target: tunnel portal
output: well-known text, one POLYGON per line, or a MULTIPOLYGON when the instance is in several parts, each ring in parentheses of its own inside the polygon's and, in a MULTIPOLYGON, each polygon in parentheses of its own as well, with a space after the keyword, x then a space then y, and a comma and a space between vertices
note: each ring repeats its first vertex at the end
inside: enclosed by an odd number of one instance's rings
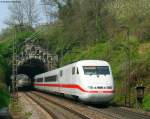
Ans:
POLYGON ((46 65, 47 64, 44 64, 42 60, 36 59, 28 59, 28 60, 23 63, 23 64, 18 66, 17 74, 26 74, 31 80, 31 84, 33 84, 33 83, 34 79, 33 81, 35 75, 40 74, 44 72, 48 71, 48 69, 46 65))
POLYGON ((39 45, 30 39, 29 38, 25 38, 27 39, 22 43, 23 45, 20 49, 21 52, 18 53, 16 57, 16 61, 17 65, 15 65, 14 70, 15 68, 15 73, 17 73, 17 75, 25 74, 26 75, 31 79, 31 85, 33 84, 34 78, 35 75, 40 74, 49 70, 52 70, 56 68, 58 63, 58 56, 55 54, 51 54, 48 50, 48 49, 43 48, 39 45))

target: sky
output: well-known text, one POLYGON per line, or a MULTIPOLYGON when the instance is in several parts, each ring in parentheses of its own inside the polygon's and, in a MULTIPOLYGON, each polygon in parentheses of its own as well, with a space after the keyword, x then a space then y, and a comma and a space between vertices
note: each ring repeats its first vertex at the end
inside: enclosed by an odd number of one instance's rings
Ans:
POLYGON ((6 28, 7 26, 3 23, 5 22, 3 21, 7 19, 9 15, 8 4, 4 3, 0 3, 0 30, 1 32, 2 28, 6 28))
MULTIPOLYGON (((9 18, 10 13, 8 8, 9 4, 3 3, 0 2, 0 33, 2 29, 7 27, 7 26, 4 22, 5 20, 9 18)), ((39 2, 41 0, 37 0, 38 8, 39 11, 37 11, 41 13, 40 18, 40 23, 45 22, 46 17, 45 19, 42 15, 42 8, 39 2)))

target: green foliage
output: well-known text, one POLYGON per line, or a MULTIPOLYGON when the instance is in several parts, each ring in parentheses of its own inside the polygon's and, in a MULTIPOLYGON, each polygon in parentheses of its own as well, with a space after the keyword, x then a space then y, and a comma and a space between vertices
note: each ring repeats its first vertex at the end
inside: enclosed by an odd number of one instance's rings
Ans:
POLYGON ((25 114, 24 114, 26 118, 30 118, 32 116, 32 112, 25 112, 25 114))
POLYGON ((124 105, 125 91, 124 93, 122 87, 123 89, 123 79, 117 79, 119 80, 115 80, 114 84, 115 82, 115 96, 113 102, 115 104, 120 105, 124 105))
MULTIPOLYGON (((3 38, 2 36, 3 39, 0 39, 1 43, 0 41, 0 69, 3 70, 4 74, 6 74, 5 81, 9 86, 10 81, 9 78, 10 80, 11 66, 11 59, 12 61, 11 57, 12 55, 13 41, 15 38, 16 44, 19 44, 25 40, 25 38, 26 38, 30 35, 31 35, 32 32, 30 31, 21 31, 23 32, 17 31, 15 34, 13 27, 12 29, 6 30, 6 33, 4 32, 6 34, 8 34, 4 37, 2 34, 3 38)), ((18 53, 19 51, 22 48, 21 47, 16 49, 18 49, 18 53)), ((17 45, 16 45, 17 47, 19 46, 17 45)))
POLYGON ((25 38, 27 38, 30 34, 31 36, 31 32, 26 31, 22 32, 19 31, 19 32, 14 33, 14 29, 10 29, 8 30, 7 30, 1 35, 0 40, 0 108, 5 107, 7 107, 9 103, 10 99, 9 94, 6 87, 6 83, 8 85, 10 85, 11 66, 11 62, 12 50, 13 41, 15 38, 16 44, 19 44, 25 40, 25 38), (5 33, 5 37, 4 35, 5 33), (16 38, 15 36, 16 35, 16 38))
MULTIPOLYGON (((150 28, 150 17, 149 0, 115 0, 111 1, 101 0, 53 0, 53 5, 58 6, 58 20, 53 24, 46 26, 39 26, 46 30, 40 33, 39 34, 39 38, 35 40, 42 46, 46 47, 48 46, 50 51, 54 54, 58 54, 61 60, 61 66, 80 60, 87 59, 96 59, 109 61, 111 65, 116 86, 116 95, 114 101, 120 104, 124 104, 124 94, 121 93, 124 87, 124 82, 128 77, 127 72, 129 65, 129 60, 132 60, 130 65, 131 69, 132 83, 132 88, 134 87, 139 77, 138 76, 142 77, 144 83, 148 88, 149 86, 145 80, 148 77, 150 77, 149 72, 150 60, 150 46, 145 45, 149 43, 150 38, 149 34, 150 28), (139 64, 139 60, 144 62, 140 63, 139 64), (140 69, 139 71, 136 69, 140 69)), ((13 33, 10 29, 4 34, 8 34, 5 38, 3 34, 1 37, 6 40, 0 41, 0 65, 5 72, 7 72, 8 66, 5 65, 10 63, 8 62, 12 53, 12 43, 13 33)), ((25 40, 25 38, 31 35, 33 31, 32 30, 28 31, 27 30, 23 31, 17 31, 16 42, 18 44, 25 40)), ((144 109, 148 104, 147 97, 146 95, 144 103, 144 109)))
POLYGON ((10 97, 8 92, 5 88, 4 90, 4 87, 0 87, 0 108, 5 107, 7 107, 8 106, 10 101, 10 97))
POLYGON ((143 106, 144 110, 150 111, 150 94, 147 94, 144 98, 143 102, 143 106))
POLYGON ((150 22, 148 22, 150 19, 150 5, 149 7, 150 1, 148 0, 115 0, 111 2, 109 2, 107 3, 107 7, 109 12, 112 13, 115 18, 117 22, 125 26, 129 26, 130 27, 132 32, 137 36, 138 36, 139 40, 149 40, 150 22))
POLYGON ((78 60, 89 59, 103 59, 105 56, 106 51, 107 43, 100 43, 102 44, 98 44, 94 46, 91 46, 90 48, 90 46, 86 49, 79 48, 75 48, 71 51, 68 51, 68 52, 64 57, 63 63, 61 64, 67 64, 69 62, 73 62, 78 60))
MULTIPOLYGON (((124 89, 124 82, 128 77, 127 71, 129 67, 129 60, 131 60, 130 69, 131 67, 131 75, 132 83, 131 87, 134 91, 133 87, 136 85, 138 78, 145 80, 145 78, 149 76, 148 64, 150 57, 150 52, 147 50, 141 50, 141 46, 145 47, 146 45, 142 43, 146 41, 149 43, 149 23, 150 15, 149 4, 149 0, 116 0, 112 1, 98 0, 65 0, 62 4, 62 2, 58 0, 54 0, 55 5, 59 5, 58 10, 59 14, 58 18, 58 22, 50 26, 52 28, 48 28, 47 34, 41 34, 41 37, 45 39, 49 39, 49 46, 52 51, 58 54, 61 59, 61 65, 63 65, 80 60, 87 59, 97 59, 109 61, 111 65, 116 86, 116 95, 114 101, 120 104, 124 104, 124 94, 122 94, 124 89), (139 61, 144 61, 144 63, 139 63, 139 61), (142 71, 138 71, 139 67, 142 71), (144 53, 142 56, 140 52, 144 53)), ((150 49, 148 46, 147 49, 150 49)))

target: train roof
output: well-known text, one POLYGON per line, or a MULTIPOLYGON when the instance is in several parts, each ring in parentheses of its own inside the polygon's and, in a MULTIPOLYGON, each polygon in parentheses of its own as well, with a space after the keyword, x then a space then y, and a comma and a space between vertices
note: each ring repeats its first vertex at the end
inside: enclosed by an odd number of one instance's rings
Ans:
POLYGON ((110 64, 106 61, 102 60, 79 60, 81 61, 77 61, 67 65, 63 66, 57 69, 60 69, 67 66, 72 65, 83 65, 89 64, 93 65, 91 64, 96 65, 96 64, 101 65, 108 65, 110 64))
POLYGON ((57 70, 58 72, 58 70, 68 66, 75 65, 85 65, 90 63, 90 66, 96 66, 96 64, 107 66, 110 64, 106 61, 102 60, 79 60, 81 61, 77 61, 75 62, 64 66, 50 71, 40 74, 37 75, 33 78, 37 78, 43 76, 43 75, 48 73, 51 72, 55 72, 57 70))
POLYGON ((108 65, 110 64, 106 61, 102 60, 81 60, 74 63, 81 64, 92 63, 96 63, 104 65, 108 65))

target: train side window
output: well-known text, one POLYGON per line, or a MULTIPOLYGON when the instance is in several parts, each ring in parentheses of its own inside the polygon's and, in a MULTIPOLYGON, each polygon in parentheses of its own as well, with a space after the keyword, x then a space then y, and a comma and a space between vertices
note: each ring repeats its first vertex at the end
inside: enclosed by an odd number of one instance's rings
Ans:
POLYGON ((77 74, 79 74, 79 71, 77 66, 77 74))
POLYGON ((37 82, 43 82, 43 78, 39 78, 38 77, 37 82))
POLYGON ((72 75, 76 74, 75 73, 75 67, 73 67, 72 70, 72 75))
POLYGON ((64 76, 63 75, 63 71, 61 69, 60 73, 60 77, 64 76))
POLYGON ((54 76, 45 77, 45 82, 53 82, 57 81, 57 75, 52 75, 54 76))

